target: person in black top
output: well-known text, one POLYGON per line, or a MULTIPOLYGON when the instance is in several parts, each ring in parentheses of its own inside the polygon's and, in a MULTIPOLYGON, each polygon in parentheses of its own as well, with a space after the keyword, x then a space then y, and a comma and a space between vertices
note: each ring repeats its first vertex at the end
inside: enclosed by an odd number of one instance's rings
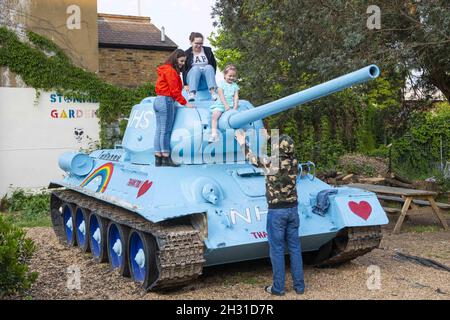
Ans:
POLYGON ((217 66, 215 58, 211 48, 209 47, 203 46, 203 35, 193 31, 189 37, 192 47, 185 51, 187 58, 185 68, 183 71, 183 81, 185 88, 189 95, 188 97, 188 101, 194 101, 197 90, 200 82, 201 76, 204 76, 213 100, 217 100, 216 88, 217 88, 215 77, 217 66))

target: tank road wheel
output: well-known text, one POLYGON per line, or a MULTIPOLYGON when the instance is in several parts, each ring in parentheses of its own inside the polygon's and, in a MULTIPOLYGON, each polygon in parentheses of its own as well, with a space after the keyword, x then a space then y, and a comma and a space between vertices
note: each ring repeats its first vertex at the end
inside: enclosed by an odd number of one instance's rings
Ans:
POLYGON ((110 266, 112 270, 118 269, 120 274, 123 276, 128 276, 130 275, 128 263, 128 248, 127 244, 129 232, 129 228, 120 225, 114 222, 110 222, 108 226, 107 237, 107 246, 108 258, 110 266))
POLYGON ((70 247, 76 246, 75 224, 74 221, 74 207, 70 204, 65 202, 62 206, 62 212, 63 222, 65 234, 65 238, 66 244, 70 247))
POLYGON ((313 264, 319 267, 324 267, 337 266, 352 260, 353 259, 363 255, 379 247, 382 237, 381 226, 371 226, 369 227, 355 227, 345 228, 338 233, 330 242, 321 247, 317 253, 313 264))
POLYGON ((76 237, 78 245, 83 252, 89 252, 88 226, 89 216, 89 212, 85 209, 78 207, 75 212, 75 225, 76 237))
POLYGON ((142 283, 145 289, 149 290, 154 282, 156 281, 159 275, 157 265, 157 261, 156 250, 157 246, 154 237, 136 230, 130 232, 128 245, 129 249, 129 265, 131 276, 134 281, 142 283))
POLYGON ((91 214, 89 218, 89 241, 91 252, 93 256, 95 261, 100 263, 108 261, 107 260, 106 238, 107 232, 107 221, 96 214, 91 214))
POLYGON ((51 201, 50 205, 51 213, 51 219, 53 228, 58 240, 61 244, 66 244, 66 237, 64 223, 63 214, 62 216, 64 202, 59 199, 53 192, 51 195, 51 201))
POLYGON ((316 251, 308 252, 303 253, 303 260, 306 265, 311 265, 315 266, 319 264, 330 257, 332 250, 332 241, 328 241, 323 245, 316 251))
POLYGON ((307 258, 305 264, 312 265, 318 267, 327 267, 331 266, 325 262, 331 258, 338 255, 342 252, 344 252, 347 246, 348 242, 348 238, 347 229, 343 229, 336 236, 336 237, 326 243, 319 248, 319 250, 312 252, 306 254, 307 258))

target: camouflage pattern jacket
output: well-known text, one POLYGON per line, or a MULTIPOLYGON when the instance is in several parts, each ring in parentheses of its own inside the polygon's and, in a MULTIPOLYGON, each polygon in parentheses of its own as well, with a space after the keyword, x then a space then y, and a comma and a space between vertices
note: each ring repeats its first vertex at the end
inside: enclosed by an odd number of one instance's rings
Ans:
MULTIPOLYGON (((294 155, 294 149, 292 140, 290 137, 282 135, 280 138, 279 145, 278 157, 274 156, 270 157, 259 157, 251 152, 247 147, 244 154, 250 163, 263 169, 265 174, 266 184, 266 196, 269 208, 285 208, 297 206, 297 197, 296 182, 298 174, 298 162, 294 155)), ((277 154, 276 149, 272 148, 272 154, 277 154)))

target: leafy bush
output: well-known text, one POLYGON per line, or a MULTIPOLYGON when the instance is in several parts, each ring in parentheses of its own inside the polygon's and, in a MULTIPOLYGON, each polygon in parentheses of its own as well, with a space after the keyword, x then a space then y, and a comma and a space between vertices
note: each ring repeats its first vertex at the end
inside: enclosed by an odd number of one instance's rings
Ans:
POLYGON ((445 174, 441 172, 437 172, 435 176, 436 184, 438 185, 439 189, 439 191, 444 193, 450 191, 450 178, 445 176, 445 174))
POLYGON ((49 213, 50 201, 50 195, 43 191, 36 194, 27 193, 22 189, 18 189, 13 192, 11 196, 3 200, 3 206, 8 213, 13 213, 10 218, 14 224, 20 227, 51 226, 49 213))
POLYGON ((339 160, 339 169, 345 172, 352 173, 360 175, 367 176, 385 175, 388 169, 385 159, 379 158, 371 157, 359 154, 348 154, 343 156, 339 160))
POLYGON ((29 272, 29 262, 33 253, 35 250, 35 246, 32 240, 25 238, 25 232, 21 229, 9 222, 0 215, 0 298, 13 294, 22 292, 30 288, 37 278, 37 272, 29 272))
POLYGON ((447 103, 440 103, 430 112, 415 112, 409 122, 409 127, 406 133, 400 138, 393 141, 392 159, 395 166, 396 171, 408 173, 410 178, 424 178, 431 175, 435 169, 436 163, 440 163, 441 159, 441 147, 442 149, 442 157, 444 162, 450 158, 450 105, 447 103))
POLYGON ((381 145, 377 148, 366 152, 366 156, 367 155, 371 157, 383 158, 388 159, 389 157, 389 148, 385 145, 381 145))

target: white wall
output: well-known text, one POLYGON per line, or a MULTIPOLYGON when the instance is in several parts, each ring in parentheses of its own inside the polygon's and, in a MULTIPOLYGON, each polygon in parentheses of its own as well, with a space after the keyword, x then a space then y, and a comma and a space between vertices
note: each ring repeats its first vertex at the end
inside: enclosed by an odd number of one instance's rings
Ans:
POLYGON ((76 102, 70 102, 63 97, 57 96, 56 92, 43 92, 36 100, 36 90, 29 88, 10 88, 0 87, 0 197, 9 191, 10 185, 14 188, 38 188, 47 186, 51 180, 59 180, 64 172, 58 167, 58 158, 64 151, 87 149, 99 140, 99 120, 94 112, 98 109, 98 103, 76 102))

